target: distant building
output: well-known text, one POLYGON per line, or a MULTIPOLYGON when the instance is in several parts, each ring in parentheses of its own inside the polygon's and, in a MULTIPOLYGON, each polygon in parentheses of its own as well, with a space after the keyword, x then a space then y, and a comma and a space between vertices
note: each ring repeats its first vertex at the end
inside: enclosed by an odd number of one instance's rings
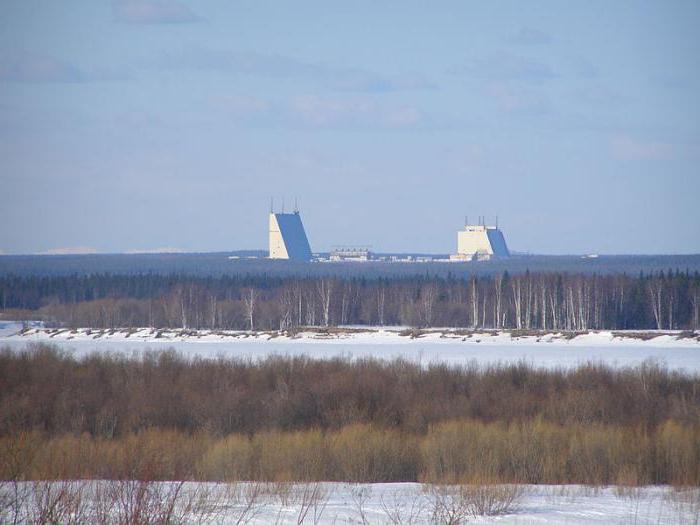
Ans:
POLYGON ((480 224, 476 225, 466 225, 464 230, 458 232, 458 243, 457 254, 449 256, 451 261, 461 261, 488 260, 494 257, 508 257, 510 254, 503 235, 497 226, 491 225, 480 224))
POLYGON ((340 261, 368 261, 372 259, 372 254, 368 247, 337 247, 330 253, 330 260, 335 262, 340 261))
POLYGON ((304 261, 310 261, 312 258, 312 252, 298 211, 291 213, 270 213, 269 218, 269 257, 272 259, 290 259, 304 261))

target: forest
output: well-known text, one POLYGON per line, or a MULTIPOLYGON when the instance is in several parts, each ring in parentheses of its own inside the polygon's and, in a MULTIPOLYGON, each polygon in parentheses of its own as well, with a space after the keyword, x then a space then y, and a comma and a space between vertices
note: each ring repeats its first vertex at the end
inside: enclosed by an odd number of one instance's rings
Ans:
POLYGON ((511 274, 507 272, 468 278, 421 276, 367 279, 359 277, 273 277, 264 275, 202 277, 187 275, 135 274, 103 274, 60 276, 26 276, 8 275, 0 277, 0 312, 5 318, 42 320, 50 326, 105 328, 151 327, 158 328, 266 330, 288 330, 296 327, 354 325, 580 331, 592 329, 640 330, 645 329, 694 330, 700 329, 700 272, 667 271, 633 276, 624 274, 604 275, 556 272, 511 274))

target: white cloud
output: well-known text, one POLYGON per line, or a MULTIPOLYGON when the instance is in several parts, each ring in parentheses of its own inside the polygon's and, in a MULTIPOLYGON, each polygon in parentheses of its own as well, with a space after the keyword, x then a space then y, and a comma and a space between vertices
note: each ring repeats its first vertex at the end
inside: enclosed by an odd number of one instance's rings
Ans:
POLYGON ((87 254, 94 254, 99 253, 97 249, 90 247, 79 246, 77 247, 63 247, 50 249, 43 252, 39 252, 38 255, 64 255, 87 254))
POLYGON ((293 123, 315 127, 354 127, 385 128, 401 128, 419 125, 424 119, 424 115, 417 109, 409 106, 387 107, 379 104, 371 98, 359 96, 353 97, 337 97, 313 95, 304 95, 293 98, 283 110, 286 115, 286 119, 293 123))
POLYGON ((47 82, 70 83, 84 81, 84 75, 76 66, 52 56, 35 54, 24 52, 19 52, 13 55, 7 55, 0 57, 0 81, 11 82, 34 82, 38 83, 47 82))
POLYGON ((570 70, 576 75, 585 78, 595 78, 599 76, 599 71, 595 64, 581 56, 573 56, 568 59, 570 70))
POLYGON ((340 70, 331 71, 329 75, 328 83, 332 88, 343 91, 373 92, 423 90, 435 89, 436 85, 429 79, 421 74, 413 73, 406 73, 394 75, 384 75, 362 70, 340 70))
POLYGON ((661 160, 671 158, 674 154, 675 149, 672 144, 655 141, 642 141, 631 138, 627 136, 620 136, 612 139, 611 144, 611 148, 613 155, 624 160, 661 160))
POLYGON ((617 108, 628 101, 628 97, 617 91, 605 85, 598 83, 590 84, 586 83, 580 85, 572 94, 576 102, 585 102, 594 105, 613 108, 617 108))
POLYGON ((230 94, 214 99, 215 104, 232 116, 244 118, 260 116, 270 113, 273 108, 272 103, 255 95, 237 94, 230 94))
POLYGON ((315 80, 333 89, 341 91, 370 92, 379 92, 435 89, 435 85, 429 78, 417 73, 384 74, 357 68, 338 67, 317 63, 313 63, 282 55, 232 51, 217 49, 191 47, 163 53, 155 62, 157 67, 169 69, 217 70, 240 75, 305 79, 315 80))
POLYGON ((511 40, 512 43, 523 45, 542 45, 551 43, 552 39, 550 35, 540 30, 528 27, 523 27, 511 40))
POLYGON ((375 105, 365 99, 342 99, 335 97, 324 97, 316 95, 304 95, 293 98, 289 106, 291 116, 307 124, 318 126, 326 126, 341 123, 359 123, 374 113, 375 105))
POLYGON ((187 6, 173 0, 113 0, 112 4, 112 8, 114 16, 117 21, 126 23, 145 24, 188 23, 200 20, 187 6))
POLYGON ((6 53, 0 56, 0 82, 37 83, 71 83, 119 81, 129 79, 131 75, 125 70, 109 66, 86 68, 79 67, 73 64, 51 55, 31 53, 23 50, 12 53, 6 53))
POLYGON ((520 86, 515 86, 499 83, 491 86, 489 90, 490 95, 495 99, 498 106, 501 110, 510 113, 528 115, 539 115, 547 113, 551 111, 551 103, 548 97, 540 91, 533 89, 520 86))
POLYGON ((256 126, 264 126, 298 128, 351 128, 386 129, 414 127, 426 123, 426 115, 419 109, 409 105, 396 105, 374 95, 353 93, 319 94, 302 94, 285 99, 277 100, 264 99, 254 95, 232 94, 210 99, 211 108, 219 115, 223 116, 231 124, 244 124, 256 126))
POLYGON ((410 106, 404 106, 388 110, 384 117, 386 124, 393 127, 411 127, 419 124, 424 120, 424 116, 422 112, 415 108, 410 106))
POLYGON ((476 78, 504 81, 514 80, 537 81, 546 80, 557 77, 553 70, 546 64, 530 58, 514 55, 507 54, 472 60, 450 69, 448 73, 476 78))
POLYGON ((264 76, 278 76, 282 77, 316 75, 325 70, 322 66, 311 64, 281 55, 246 52, 234 52, 226 50, 197 47, 190 47, 177 50, 170 50, 162 53, 155 65, 168 69, 220 70, 238 74, 248 74, 264 76))

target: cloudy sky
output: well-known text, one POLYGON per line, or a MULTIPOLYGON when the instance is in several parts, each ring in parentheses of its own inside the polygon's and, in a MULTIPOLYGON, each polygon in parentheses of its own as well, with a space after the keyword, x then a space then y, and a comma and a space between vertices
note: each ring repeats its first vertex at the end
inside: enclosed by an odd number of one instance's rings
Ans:
POLYGON ((297 197, 313 250, 318 251, 340 244, 364 244, 380 251, 452 252, 465 216, 497 216, 511 249, 536 253, 699 253, 700 241, 700 2, 682 1, 475 2, 425 1, 282 2, 259 0, 70 0, 7 0, 0 3, 0 251, 7 253, 75 251, 119 252, 165 248, 193 251, 222 251, 266 247, 270 196, 289 209, 297 197))

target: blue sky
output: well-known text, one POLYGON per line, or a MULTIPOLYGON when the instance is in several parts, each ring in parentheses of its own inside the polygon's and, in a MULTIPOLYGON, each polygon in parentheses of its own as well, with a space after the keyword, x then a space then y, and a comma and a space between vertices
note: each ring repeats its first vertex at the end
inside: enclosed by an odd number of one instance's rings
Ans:
POLYGON ((73 250, 111 252, 173 248, 189 251, 220 251, 266 247, 267 213, 271 196, 290 207, 297 196, 312 247, 316 252, 340 244, 364 244, 380 251, 452 252, 465 215, 497 216, 511 249, 536 253, 700 253, 700 4, 696 1, 456 2, 382 1, 328 2, 86 0, 70 2, 11 0, 0 3, 0 248, 5 254, 73 250))

